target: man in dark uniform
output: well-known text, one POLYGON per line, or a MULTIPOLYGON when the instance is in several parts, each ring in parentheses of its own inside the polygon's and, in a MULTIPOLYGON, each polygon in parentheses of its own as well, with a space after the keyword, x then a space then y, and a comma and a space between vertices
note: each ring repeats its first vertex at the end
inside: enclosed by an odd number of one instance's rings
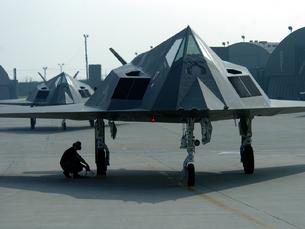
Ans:
POLYGON ((65 178, 71 178, 71 173, 73 176, 73 178, 78 178, 82 177, 78 174, 84 168, 88 171, 90 171, 90 168, 86 161, 77 153, 77 150, 81 150, 81 143, 82 142, 78 141, 74 143, 73 142, 73 146, 66 150, 62 156, 60 162, 60 164, 63 170, 63 174, 67 177, 65 178))

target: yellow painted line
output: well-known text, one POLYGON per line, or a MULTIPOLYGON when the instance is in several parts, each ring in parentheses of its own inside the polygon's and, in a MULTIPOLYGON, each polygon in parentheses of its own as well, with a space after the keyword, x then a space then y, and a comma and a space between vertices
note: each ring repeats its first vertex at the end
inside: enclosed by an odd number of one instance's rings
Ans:
MULTIPOLYGON (((229 206, 223 203, 207 194, 202 191, 199 190, 194 187, 189 187, 185 185, 179 180, 178 180, 174 177, 173 177, 166 172, 159 172, 163 175, 166 176, 168 180, 177 185, 177 186, 193 193, 198 197, 207 201, 229 212, 233 213, 250 222, 262 228, 268 228, 268 229, 273 228, 275 228, 270 225, 266 224, 251 216, 235 208, 229 206)), ((160 162, 159 160, 159 163, 164 164, 160 162)))
POLYGON ((245 219, 250 222, 259 226, 263 228, 274 228, 270 225, 268 225, 247 214, 235 208, 231 207, 227 205, 199 190, 193 187, 183 187, 197 195, 197 197, 201 198, 208 201, 221 208, 227 211, 232 212, 238 215, 242 218, 245 219))
POLYGON ((177 184, 177 186, 182 188, 193 193, 198 197, 215 205, 229 212, 233 213, 250 222, 262 228, 269 228, 267 229, 273 228, 275 228, 270 225, 266 224, 251 216, 235 208, 231 207, 216 199, 207 194, 202 191, 199 190, 194 187, 189 187, 185 185, 181 182, 172 177, 167 173, 166 172, 162 172, 163 175, 167 176, 168 179, 173 182, 177 184))

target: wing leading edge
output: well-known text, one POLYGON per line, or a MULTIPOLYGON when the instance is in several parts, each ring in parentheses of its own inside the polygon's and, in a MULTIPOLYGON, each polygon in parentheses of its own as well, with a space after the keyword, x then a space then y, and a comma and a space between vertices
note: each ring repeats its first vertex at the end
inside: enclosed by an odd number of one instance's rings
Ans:
POLYGON ((0 117, 17 118, 39 118, 58 119, 89 120, 99 118, 103 118, 111 120, 122 121, 138 121, 149 122, 153 121, 160 122, 164 122, 181 123, 185 121, 185 118, 190 117, 199 118, 208 117, 211 121, 215 121, 231 119, 237 119, 246 115, 257 116, 270 116, 282 114, 305 112, 305 102, 299 101, 290 101, 270 100, 270 107, 258 107, 238 109, 206 110, 195 110, 187 111, 183 110, 171 111, 158 111, 133 109, 119 110, 103 110, 99 108, 92 107, 81 104, 77 104, 54 106, 32 107, 21 106, 3 105, 0 106, 0 117))

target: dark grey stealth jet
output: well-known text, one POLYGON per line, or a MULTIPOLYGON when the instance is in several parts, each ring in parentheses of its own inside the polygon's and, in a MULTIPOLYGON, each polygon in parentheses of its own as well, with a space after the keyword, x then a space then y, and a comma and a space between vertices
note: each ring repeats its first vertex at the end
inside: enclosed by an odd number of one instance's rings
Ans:
POLYGON ((104 175, 107 169, 103 147, 105 139, 104 119, 110 120, 110 126, 111 134, 114 138, 116 132, 115 121, 159 122, 180 123, 185 125, 181 140, 181 147, 186 148, 187 156, 183 164, 186 179, 189 186, 193 186, 195 182, 194 154, 196 146, 200 143, 194 136, 193 130, 196 123, 201 124, 202 144, 210 142, 212 131, 212 121, 232 119, 239 119, 239 126, 242 143, 240 148, 242 165, 246 174, 252 174, 254 170, 254 156, 251 141, 252 136, 251 125, 252 119, 256 116, 270 116, 285 113, 305 112, 305 102, 270 100, 252 77, 249 71, 244 67, 222 61, 191 28, 187 27, 178 33, 154 48, 137 56, 127 65, 123 60, 124 65, 111 71, 107 77, 85 104, 76 104, 63 106, 16 108, 0 106, 0 117, 20 117, 86 120, 96 119, 95 128, 97 176, 104 175))
MULTIPOLYGON (((59 105, 76 104, 85 103, 88 99, 93 93, 92 89, 88 84, 83 83, 76 79, 78 72, 72 77, 66 73, 64 71, 58 75, 47 81, 39 72, 39 74, 43 80, 43 83, 39 84, 30 94, 27 98, 23 99, 5 100, 0 100, 0 104, 15 105, 24 105, 33 107, 36 106, 50 106, 59 105)), ((36 124, 36 118, 32 117, 31 120, 31 128, 34 129, 36 124)), ((62 121, 62 128, 66 130, 66 121, 64 118, 62 121)), ((93 127, 95 121, 90 121, 90 125, 93 127)))

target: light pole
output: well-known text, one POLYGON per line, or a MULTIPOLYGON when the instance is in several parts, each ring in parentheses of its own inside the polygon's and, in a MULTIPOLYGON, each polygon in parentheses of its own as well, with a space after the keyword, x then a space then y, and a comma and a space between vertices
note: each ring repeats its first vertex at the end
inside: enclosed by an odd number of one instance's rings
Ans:
POLYGON ((60 73, 64 72, 63 71, 63 69, 64 63, 57 64, 60 66, 60 73))
POLYGON ((245 36, 243 34, 241 37, 243 41, 244 43, 245 41, 245 36))
POLYGON ((89 75, 88 62, 87 47, 87 38, 90 36, 87 34, 83 34, 83 35, 85 39, 85 55, 86 69, 86 78, 88 82, 89 79, 89 75))
POLYGON ((44 75, 45 80, 46 79, 46 75, 47 67, 43 67, 44 75))

